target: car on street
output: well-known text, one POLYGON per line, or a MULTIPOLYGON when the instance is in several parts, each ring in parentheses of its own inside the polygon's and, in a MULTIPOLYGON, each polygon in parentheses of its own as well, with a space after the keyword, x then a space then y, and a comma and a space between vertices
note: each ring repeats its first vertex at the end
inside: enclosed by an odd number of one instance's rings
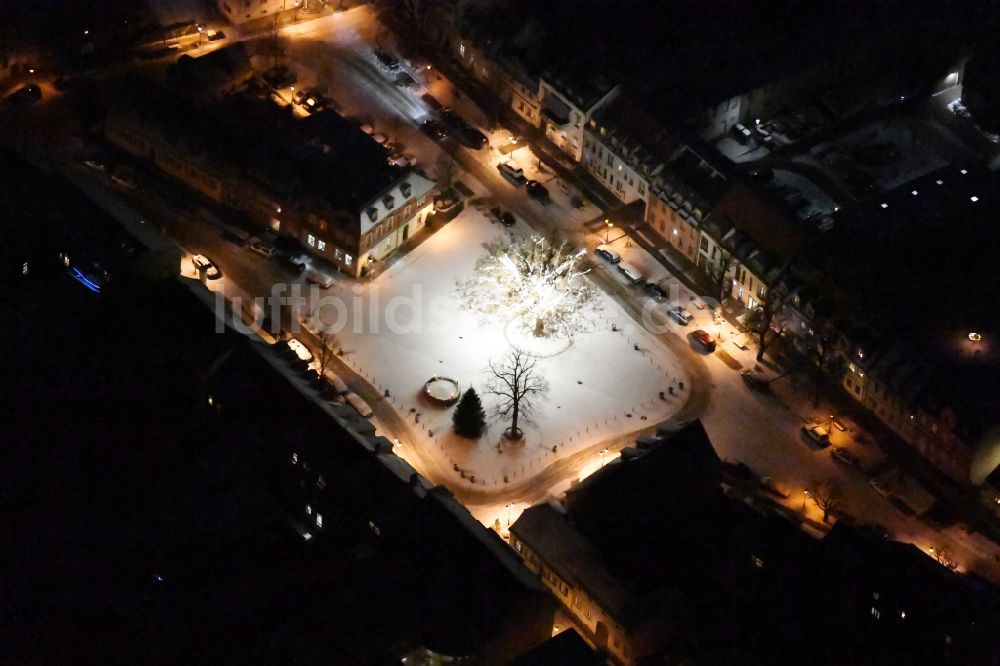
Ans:
POLYGON ((336 393, 342 395, 349 392, 349 388, 345 382, 335 373, 329 369, 325 369, 323 376, 336 393))
POLYGON ((831 448, 831 456, 836 461, 851 467, 860 468, 860 461, 856 455, 844 447, 838 447, 840 446, 831 448))
POLYGON ((347 403, 361 416, 366 418, 372 416, 373 413, 369 405, 359 396, 355 393, 349 392, 344 396, 347 403))
POLYGON ((213 280, 221 278, 222 274, 218 267, 208 258, 204 255, 198 254, 192 257, 192 264, 196 272, 204 275, 206 279, 213 280))
POLYGON ((306 264, 299 257, 282 252, 276 252, 280 265, 291 271, 297 275, 302 273, 306 268, 306 264))
POLYGON ((471 149, 478 150, 482 149, 488 146, 488 138, 479 130, 467 124, 462 124, 456 128, 455 135, 459 142, 463 145, 471 149))
POLYGON ((207 40, 211 42, 218 41, 226 39, 226 35, 223 31, 211 29, 207 31, 207 40))
POLYGON ((388 136, 382 133, 374 133, 370 135, 375 141, 381 145, 385 146, 389 142, 388 136))
POLYGON ((269 258, 275 254, 276 248, 272 245, 263 241, 257 237, 251 237, 249 240, 248 246, 250 250, 264 257, 269 258))
POLYGON ((656 299, 661 300, 665 299, 667 296, 667 292, 658 284, 654 282, 647 282, 643 288, 645 293, 649 296, 656 299))
POLYGON ((11 107, 24 107, 33 105, 42 100, 42 94, 41 89, 36 85, 32 84, 21 87, 5 97, 6 104, 11 107))
POLYGON ((770 382, 758 374, 749 369, 741 371, 741 377, 746 385, 753 390, 762 392, 770 390, 770 382))
POLYGON ((459 115, 449 108, 445 107, 440 112, 440 116, 443 123, 453 129, 457 129, 467 124, 465 120, 459 115))
POLYGON ((526 183, 527 194, 533 199, 540 202, 548 202, 550 198, 548 190, 539 182, 535 180, 528 180, 526 183))
POLYGON ((136 186, 138 181, 137 174, 131 169, 125 166, 120 166, 115 170, 110 179, 112 183, 122 188, 130 190, 134 189, 136 186))
POLYGON ((107 168, 105 164, 101 161, 94 159, 89 158, 84 160, 83 159, 83 164, 89 168, 95 171, 103 173, 105 172, 107 168))
POLYGON ((877 478, 873 478, 869 480, 869 485, 881 496, 888 499, 892 496, 892 491, 877 478))
POLYGON ((830 443, 829 434, 826 428, 820 425, 804 425, 799 429, 807 441, 821 448, 826 448, 830 443))
POLYGON ((411 154, 396 153, 389 157, 389 163, 395 166, 402 167, 411 167, 417 165, 417 158, 411 154))
POLYGON ((643 280, 643 275, 637 268, 625 261, 619 261, 615 265, 619 272, 632 284, 636 284, 643 280))
POLYGON ((693 321, 693 315, 687 310, 678 305, 669 308, 667 312, 669 316, 681 325, 686 326, 693 321))
POLYGON ((421 126, 421 130, 430 137, 436 140, 440 141, 446 138, 449 133, 449 129, 434 119, 427 119, 421 126))
POLYGON ((313 360, 313 356, 309 349, 300 341, 294 337, 288 339, 286 343, 289 349, 300 359, 308 363, 313 360))
POLYGON ((265 82, 273 89, 281 89, 295 84, 297 79, 295 74, 286 66, 282 65, 278 65, 266 71, 262 76, 265 82))
POLYGON ((707 352, 714 352, 716 348, 716 342, 712 336, 701 328, 691 333, 691 339, 699 346, 707 352))
POLYGON ((501 175, 512 184, 519 187, 525 185, 527 182, 523 169, 514 166, 508 163, 499 163, 497 168, 501 175))
POLYGON ((733 136, 741 143, 745 145, 751 145, 754 141, 752 132, 744 125, 740 123, 736 123, 731 129, 733 136))
POLYGON ((621 261, 621 257, 617 252, 606 245, 602 244, 595 249, 595 254, 607 261, 611 263, 616 264, 621 261))
POLYGON ((492 221, 499 223, 507 227, 515 226, 516 220, 512 214, 503 210, 498 207, 492 207, 489 211, 489 215, 492 221))
POLYGON ((334 282, 334 278, 331 276, 315 269, 310 269, 306 272, 305 279, 310 283, 315 284, 325 289, 330 288, 334 282))

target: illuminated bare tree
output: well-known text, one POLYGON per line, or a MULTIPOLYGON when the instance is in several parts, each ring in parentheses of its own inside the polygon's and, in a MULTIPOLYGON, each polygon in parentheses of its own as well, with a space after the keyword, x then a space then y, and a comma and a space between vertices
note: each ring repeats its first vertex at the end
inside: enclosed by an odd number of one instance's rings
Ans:
POLYGON ((490 361, 487 373, 489 377, 486 386, 486 393, 500 399, 494 410, 497 417, 511 417, 511 426, 504 434, 507 439, 517 440, 524 436, 518 425, 521 419, 528 420, 533 412, 537 400, 543 397, 549 388, 548 383, 538 370, 537 359, 519 350, 514 349, 500 362, 490 361))
POLYGON ((568 251, 564 242, 556 245, 540 237, 526 237, 519 239, 502 239, 483 244, 487 254, 477 263, 474 277, 457 283, 458 295, 466 308, 477 313, 487 321, 496 320, 504 324, 512 320, 519 320, 524 328, 536 336, 571 335, 591 329, 593 320, 586 316, 585 306, 594 302, 594 290, 582 276, 588 271, 578 268, 585 250, 568 251))
POLYGON ((830 514, 842 505, 844 494, 842 487, 835 480, 830 479, 820 482, 814 482, 810 491, 810 497, 815 504, 823 511, 823 521, 827 522, 830 514))
POLYGON ((951 571, 955 571, 958 567, 958 563, 953 557, 950 550, 946 547, 940 547, 933 550, 933 555, 937 562, 951 571))

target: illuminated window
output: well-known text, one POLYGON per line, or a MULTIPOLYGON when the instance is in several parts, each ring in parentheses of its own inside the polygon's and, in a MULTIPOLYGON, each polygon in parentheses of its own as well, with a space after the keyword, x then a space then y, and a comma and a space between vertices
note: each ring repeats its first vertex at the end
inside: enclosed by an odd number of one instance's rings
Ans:
POLYGON ((880 619, 880 610, 872 606, 871 611, 872 616, 876 619, 880 619))
POLYGON ((317 527, 322 528, 323 526, 323 518, 321 514, 317 513, 315 517, 315 522, 317 527))
POLYGON ((316 243, 316 237, 310 234, 307 237, 307 242, 310 247, 315 247, 316 243))
POLYGON ((352 265, 353 261, 353 257, 349 254, 345 254, 344 262, 346 266, 350 267, 352 265))
POLYGON ((465 56, 466 50, 464 43, 465 42, 460 42, 459 47, 460 54, 463 58, 465 56))
POLYGON ((322 240, 319 240, 317 244, 317 249, 320 251, 325 251, 326 246, 326 242, 322 240))
POLYGON ((979 200, 977 196, 971 196, 970 199, 970 201, 974 203, 979 201, 977 200, 979 200))
POLYGON ((293 464, 297 464, 298 462, 298 454, 294 452, 293 451, 291 458, 291 460, 293 464))
POLYGON ((307 515, 312 515, 313 511, 311 505, 306 504, 306 511, 307 515))

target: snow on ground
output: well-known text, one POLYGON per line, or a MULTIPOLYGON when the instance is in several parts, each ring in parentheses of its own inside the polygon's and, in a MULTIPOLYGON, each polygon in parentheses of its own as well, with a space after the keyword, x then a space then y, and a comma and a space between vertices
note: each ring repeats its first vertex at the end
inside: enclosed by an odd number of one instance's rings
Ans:
MULTIPOLYGON (((511 483, 525 480, 562 456, 668 418, 681 406, 678 398, 659 399, 659 393, 678 380, 685 381, 678 364, 656 339, 640 328, 603 292, 597 291, 596 331, 579 336, 563 354, 538 360, 538 366, 551 386, 532 423, 524 424, 527 435, 523 444, 504 444, 502 454, 496 448, 509 419, 491 419, 488 433, 478 444, 460 439, 451 432, 451 407, 433 405, 422 396, 423 384, 435 374, 457 379, 462 389, 475 385, 489 414, 496 400, 482 393, 488 361, 501 359, 510 349, 502 330, 483 328, 473 313, 461 310, 454 295, 456 279, 469 277, 483 252, 481 244, 504 231, 477 211, 468 209, 368 285, 339 286, 339 296, 347 301, 340 313, 344 328, 335 337, 346 361, 366 376, 382 391, 388 389, 396 410, 421 434, 423 451, 437 457, 449 471, 456 465, 485 488, 502 487, 505 475, 511 483)), ((339 315, 334 305, 319 309, 325 323, 333 324, 339 315)), ((461 482, 460 472, 454 472, 454 482, 461 482)))

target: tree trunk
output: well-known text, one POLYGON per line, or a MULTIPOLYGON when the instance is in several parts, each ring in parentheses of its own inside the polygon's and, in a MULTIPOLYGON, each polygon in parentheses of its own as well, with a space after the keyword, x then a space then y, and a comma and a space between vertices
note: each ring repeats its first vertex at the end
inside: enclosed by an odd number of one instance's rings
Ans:
POLYGON ((543 318, 536 318, 533 335, 536 337, 542 337, 544 334, 544 322, 543 318))
POLYGON ((512 412, 511 439, 519 439, 520 435, 518 427, 519 407, 518 400, 515 399, 512 412))

